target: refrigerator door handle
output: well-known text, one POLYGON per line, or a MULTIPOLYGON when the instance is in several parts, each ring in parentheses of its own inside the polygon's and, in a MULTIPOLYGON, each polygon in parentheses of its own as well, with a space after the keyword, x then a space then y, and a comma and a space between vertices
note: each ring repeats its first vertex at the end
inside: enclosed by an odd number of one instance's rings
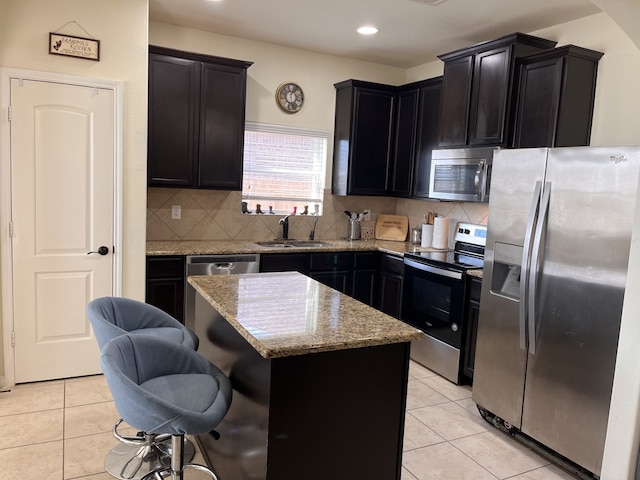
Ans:
POLYGON ((539 261, 541 250, 543 229, 547 220, 551 188, 551 182, 546 182, 545 185, 539 213, 539 219, 537 223, 534 236, 530 272, 528 291, 528 315, 529 323, 528 327, 529 331, 529 353, 535 356, 537 348, 537 330, 536 326, 537 304, 537 285, 539 274, 539 261))
POLYGON ((542 181, 537 181, 535 185, 531 207, 527 223, 524 242, 520 276, 519 328, 520 336, 520 347, 523 351, 527 349, 526 335, 527 329, 526 317, 528 309, 528 296, 529 272, 532 242, 535 223, 538 214, 542 192, 542 181))

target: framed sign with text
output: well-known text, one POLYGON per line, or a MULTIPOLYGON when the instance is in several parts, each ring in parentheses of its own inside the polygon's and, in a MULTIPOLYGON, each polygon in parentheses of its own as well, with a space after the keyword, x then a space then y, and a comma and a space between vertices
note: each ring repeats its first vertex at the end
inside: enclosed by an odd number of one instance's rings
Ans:
POLYGON ((49 53, 55 55, 60 55, 86 59, 96 61, 100 61, 100 41, 93 39, 53 33, 49 33, 49 53))

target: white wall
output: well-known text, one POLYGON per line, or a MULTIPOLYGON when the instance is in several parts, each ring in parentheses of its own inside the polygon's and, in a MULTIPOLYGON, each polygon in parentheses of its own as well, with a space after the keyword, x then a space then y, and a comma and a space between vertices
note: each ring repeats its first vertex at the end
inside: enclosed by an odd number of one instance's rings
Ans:
MULTIPOLYGON (((124 206, 123 217, 123 243, 120 247, 123 255, 123 295, 143 300, 145 289, 146 176, 147 108, 147 68, 148 0, 112 0, 105 2, 78 0, 59 0, 55 2, 45 2, 41 0, 3 0, 0 16, 0 67, 52 72, 124 82, 123 118, 124 122, 123 149, 124 206), (101 42, 99 62, 47 54, 49 32, 55 32, 72 20, 83 27, 72 23, 61 29, 60 33, 85 37, 89 36, 82 28, 101 42)), ((0 358, 4 357, 0 341, 0 358)))
POLYGON ((146 186, 147 98, 147 64, 148 8, 147 0, 112 0, 105 2, 78 0, 59 0, 55 2, 44 2, 40 0, 4 0, 1 14, 6 24, 0 31, 0 66, 7 67, 60 73, 120 81, 124 82, 124 227, 124 242, 122 246, 124 275, 123 282, 123 295, 136 298, 144 298, 146 186), (75 21, 81 26, 70 24, 63 28, 60 33, 88 37, 83 28, 101 42, 99 62, 48 54, 48 32, 55 32, 69 21, 75 21))

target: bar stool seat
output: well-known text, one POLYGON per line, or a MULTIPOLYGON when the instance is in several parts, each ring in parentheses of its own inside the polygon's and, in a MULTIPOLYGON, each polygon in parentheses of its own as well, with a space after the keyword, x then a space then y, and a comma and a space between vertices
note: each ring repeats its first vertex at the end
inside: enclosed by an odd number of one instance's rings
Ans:
POLYGON ((119 413, 125 421, 136 428, 158 435, 170 434, 172 441, 171 465, 160 467, 144 476, 143 480, 169 477, 175 480, 182 480, 185 469, 193 469, 203 472, 212 478, 218 480, 214 471, 207 466, 185 463, 182 447, 185 435, 210 434, 228 412, 232 397, 232 387, 230 381, 219 369, 193 350, 162 338, 142 335, 125 335, 114 338, 105 345, 101 352, 101 365, 119 413))
MULTIPOLYGON (((88 317, 95 333, 98 344, 101 349, 111 340, 122 335, 145 335, 163 338, 174 343, 183 345, 193 350, 198 350, 199 338, 190 330, 171 316, 154 306, 132 299, 120 297, 103 297, 91 301, 87 308, 88 317)), ((120 419, 113 426, 113 436, 121 442, 109 452, 105 459, 105 468, 112 476, 124 480, 139 480, 149 472, 170 463, 171 448, 171 435, 158 435, 140 431, 135 435, 125 435, 118 431, 124 420, 120 419)), ((195 447, 187 440, 183 449, 185 457, 189 462, 195 454, 195 447)))

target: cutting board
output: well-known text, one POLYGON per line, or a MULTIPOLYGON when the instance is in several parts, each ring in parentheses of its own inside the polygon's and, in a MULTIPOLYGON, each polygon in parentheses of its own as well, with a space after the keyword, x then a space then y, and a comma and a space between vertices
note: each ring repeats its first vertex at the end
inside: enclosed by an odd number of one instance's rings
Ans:
POLYGON ((380 214, 377 219, 375 229, 375 238, 380 240, 405 241, 407 237, 408 229, 408 216, 396 215, 380 214))

